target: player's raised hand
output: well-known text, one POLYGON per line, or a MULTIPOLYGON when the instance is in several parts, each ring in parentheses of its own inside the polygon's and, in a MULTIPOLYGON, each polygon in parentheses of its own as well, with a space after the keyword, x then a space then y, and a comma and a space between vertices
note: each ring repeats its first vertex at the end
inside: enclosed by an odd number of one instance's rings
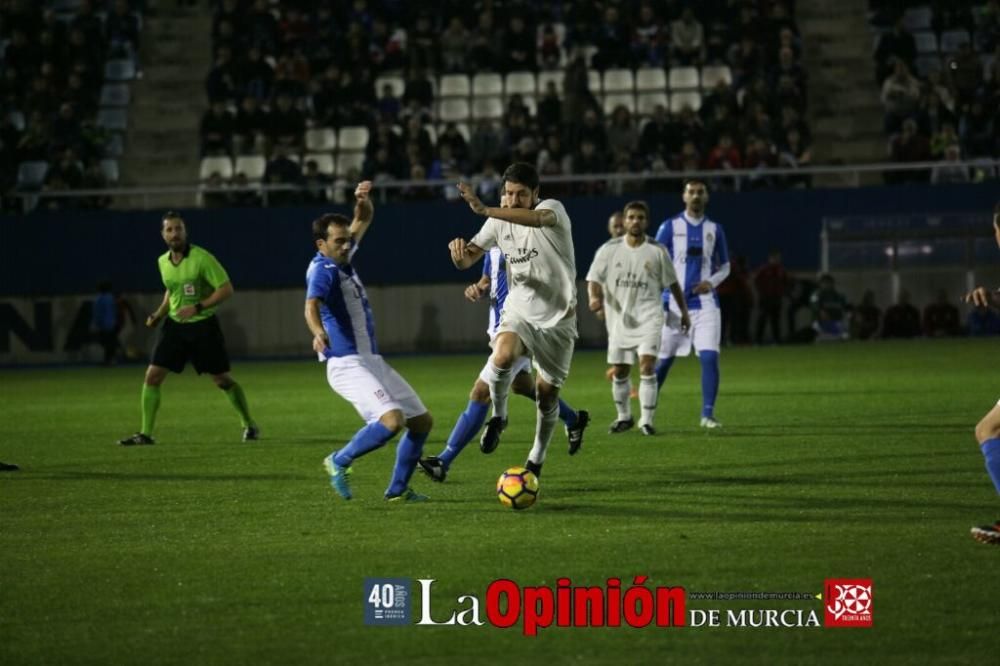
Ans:
POLYGON ((978 307, 990 307, 993 305, 995 296, 989 289, 980 286, 965 295, 964 301, 978 307))
POLYGON ((372 181, 361 181, 357 186, 354 194, 355 198, 355 217, 363 221, 369 221, 373 214, 373 205, 370 196, 372 185, 372 181))
POLYGON ((458 182, 457 187, 462 197, 469 205, 473 212, 479 215, 487 215, 487 208, 475 193, 474 188, 470 185, 463 182, 458 182))
POLYGON ((467 253, 467 244, 464 238, 456 238, 450 242, 448 246, 453 263, 458 267, 464 259, 467 253))

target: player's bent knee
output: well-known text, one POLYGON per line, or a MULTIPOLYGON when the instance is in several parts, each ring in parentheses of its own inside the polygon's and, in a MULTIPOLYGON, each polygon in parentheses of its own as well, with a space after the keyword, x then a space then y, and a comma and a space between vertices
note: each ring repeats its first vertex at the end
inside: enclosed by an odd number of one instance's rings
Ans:
POLYGON ((394 434, 402 430, 405 424, 405 419, 401 410, 395 409, 384 413, 379 419, 379 421, 383 426, 394 434))
POLYGON ((429 411, 425 413, 409 419, 406 423, 407 428, 415 433, 422 434, 430 432, 433 426, 433 419, 429 411))

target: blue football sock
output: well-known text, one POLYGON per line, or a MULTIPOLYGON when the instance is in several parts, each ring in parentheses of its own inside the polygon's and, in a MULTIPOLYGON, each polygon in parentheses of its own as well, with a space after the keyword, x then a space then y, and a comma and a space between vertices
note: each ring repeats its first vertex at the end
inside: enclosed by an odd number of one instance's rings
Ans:
POLYGON ((1000 492, 1000 438, 995 438, 984 441, 981 445, 981 449, 985 459, 986 468, 999 494, 1000 492))
POLYGON ((402 494, 407 488, 429 433, 415 433, 408 430, 397 445, 397 453, 391 481, 389 487, 386 492, 386 496, 396 496, 402 494))
POLYGON ((671 356, 671 357, 658 359, 657 364, 655 368, 655 372, 657 380, 658 389, 661 389, 663 384, 674 361, 675 357, 671 356))
POLYGON ((559 418, 563 421, 566 426, 571 428, 576 424, 578 416, 576 411, 571 408, 565 401, 560 398, 558 402, 559 414, 559 418))
POLYGON ((337 452, 334 457, 334 462, 341 467, 350 466, 355 459, 364 455, 369 452, 382 446, 395 434, 377 420, 365 426, 358 431, 349 443, 337 452))
POLYGON ((702 417, 713 418, 714 406, 718 392, 720 379, 719 366, 719 353, 715 351, 704 351, 699 354, 699 358, 702 368, 702 388, 703 400, 702 417))
POLYGON ((470 400, 465 410, 459 417, 447 441, 446 447, 439 456, 445 467, 449 467, 452 462, 479 431, 484 424, 489 405, 470 400))

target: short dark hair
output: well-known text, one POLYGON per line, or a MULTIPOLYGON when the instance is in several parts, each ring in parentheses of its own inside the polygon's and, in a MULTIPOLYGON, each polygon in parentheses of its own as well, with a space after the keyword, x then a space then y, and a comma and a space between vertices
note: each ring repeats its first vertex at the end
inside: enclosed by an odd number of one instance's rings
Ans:
POLYGON ((648 206, 646 202, 641 200, 635 200, 629 202, 623 207, 622 212, 624 212, 630 209, 634 209, 643 211, 648 219, 650 216, 650 211, 648 206))
POLYGON ((346 227, 350 227, 351 221, 343 215, 339 214, 325 214, 312 222, 312 233, 314 241, 321 240, 326 240, 328 235, 328 228, 330 225, 346 227))
POLYGON ((171 210, 164 213, 161 219, 161 227, 162 223, 170 219, 178 219, 184 222, 183 217, 178 213, 171 210))
POLYGON ((694 184, 700 184, 704 187, 707 193, 708 189, 708 186, 704 179, 697 178, 688 178, 684 179, 682 187, 682 192, 686 190, 689 185, 694 184))
POLYGON ((502 179, 504 183, 509 182, 517 183, 525 186, 532 190, 538 189, 539 183, 539 178, 537 170, 533 165, 523 162, 514 162, 504 171, 502 179))

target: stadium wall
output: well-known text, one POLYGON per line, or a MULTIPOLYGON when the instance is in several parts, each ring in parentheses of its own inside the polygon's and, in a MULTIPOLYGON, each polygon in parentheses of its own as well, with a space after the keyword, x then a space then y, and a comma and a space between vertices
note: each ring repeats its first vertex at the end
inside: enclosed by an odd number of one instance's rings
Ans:
MULTIPOLYGON (((97 359, 97 347, 87 342, 90 303, 98 280, 107 278, 130 299, 140 320, 157 305, 162 294, 155 258, 165 250, 158 233, 160 212, 45 212, 0 219, 4 259, 0 264, 0 364, 9 365, 80 361, 97 359)), ((455 271, 445 249, 450 238, 473 235, 481 223, 461 203, 431 202, 378 205, 376 220, 356 259, 375 311, 379 340, 385 352, 429 352, 485 349, 485 304, 470 305, 462 298, 462 286, 478 278, 478 270, 455 271)), ((184 210, 193 241, 211 249, 227 268, 237 291, 233 300, 219 311, 233 356, 308 357, 308 338, 302 319, 304 272, 312 254, 309 221, 330 208, 184 210)), ((1000 185, 991 183, 961 186, 873 188, 776 192, 714 193, 709 212, 726 227, 731 253, 747 255, 751 267, 763 262, 770 247, 781 249, 789 269, 814 273, 819 266, 821 220, 827 216, 988 212, 1000 195, 1000 185)), ((578 273, 584 275, 596 248, 605 240, 607 215, 632 197, 564 198, 573 220, 578 273)), ((657 221, 681 209, 677 194, 651 193, 645 195, 657 221)), ((599 321, 584 314, 580 319, 581 345, 598 345, 604 339, 599 321)), ((140 327, 124 331, 123 339, 139 357, 152 346, 151 333, 140 327)), ((838 276, 851 299, 856 296, 848 285, 886 281, 870 273, 863 276, 838 276)), ((961 281, 961 272, 946 279, 949 283, 961 281)), ((581 285, 580 312, 587 310, 581 285)))

